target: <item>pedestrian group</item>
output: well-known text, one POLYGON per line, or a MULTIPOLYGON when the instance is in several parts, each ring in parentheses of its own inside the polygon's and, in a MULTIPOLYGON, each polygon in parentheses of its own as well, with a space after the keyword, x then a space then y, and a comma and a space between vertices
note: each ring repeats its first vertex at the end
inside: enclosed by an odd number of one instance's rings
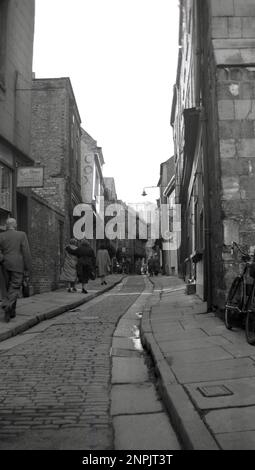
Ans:
POLYGON ((65 256, 63 268, 61 273, 60 280, 68 282, 68 292, 77 292, 76 285, 77 281, 82 284, 82 293, 87 294, 87 285, 89 280, 95 280, 97 274, 101 279, 101 285, 107 285, 105 278, 111 271, 111 260, 106 246, 101 241, 96 257, 94 251, 86 239, 81 240, 79 247, 77 240, 72 238, 69 243, 69 244, 65 249, 65 256))
MULTIPOLYGON (((6 231, 0 233, 0 292, 2 300, 1 308, 4 313, 5 322, 8 322, 16 316, 16 305, 22 291, 24 296, 28 296, 29 284, 29 278, 31 274, 32 264, 32 258, 26 233, 22 231, 17 230, 17 223, 15 218, 8 218, 6 222, 6 231)), ((96 257, 94 251, 87 240, 83 239, 79 244, 76 239, 71 238, 69 244, 66 246, 63 267, 61 271, 60 280, 67 282, 67 288, 68 292, 77 292, 76 283, 79 282, 82 286, 82 293, 87 294, 87 285, 89 280, 95 280, 97 274, 101 279, 101 285, 107 284, 105 279, 111 270, 111 260, 106 246, 101 243, 96 257)))
MULTIPOLYGON (((30 289, 28 281, 31 272, 32 260, 28 240, 25 232, 17 230, 17 223, 15 218, 8 218, 6 224, 6 231, 0 234, 0 283, 2 302, 1 307, 4 312, 5 321, 8 322, 16 316, 16 304, 22 288, 24 297, 30 294, 24 292, 30 289)), ((76 285, 78 281, 82 286, 82 293, 87 294, 87 285, 89 280, 95 280, 97 276, 101 279, 101 285, 107 285, 106 277, 111 271, 111 260, 105 242, 101 239, 96 256, 89 242, 85 238, 80 242, 71 237, 69 244, 65 248, 64 263, 61 271, 60 280, 67 283, 67 292, 72 293, 77 292, 76 285)), ((159 262, 156 256, 151 256, 148 262, 148 271, 149 275, 158 274, 160 270, 159 262)), ((136 264, 136 273, 146 273, 146 265, 139 260, 136 264)))

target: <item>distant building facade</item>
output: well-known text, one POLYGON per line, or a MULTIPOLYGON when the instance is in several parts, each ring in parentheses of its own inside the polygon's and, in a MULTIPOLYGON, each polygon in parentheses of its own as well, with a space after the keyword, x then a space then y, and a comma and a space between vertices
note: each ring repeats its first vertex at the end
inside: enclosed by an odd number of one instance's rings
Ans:
POLYGON ((104 194, 105 200, 110 201, 116 202, 117 200, 117 194, 115 185, 115 181, 113 177, 104 177, 104 185, 105 189, 104 194))
POLYGON ((175 169, 174 158, 173 156, 160 165, 160 178, 158 184, 160 191, 160 195, 158 207, 161 213, 160 218, 160 248, 161 246, 160 255, 160 265, 164 274, 169 275, 177 275, 178 271, 177 246, 177 238, 180 234, 174 231, 175 227, 174 228, 173 219, 173 213, 175 210, 175 169), (162 206, 164 206, 164 210, 168 209, 168 220, 162 220, 162 206), (163 229, 167 228, 172 233, 164 236, 163 229))
POLYGON ((120 236, 116 240, 116 252, 118 261, 125 267, 125 272, 132 274, 136 273, 136 265, 138 261, 141 262, 143 258, 146 258, 146 245, 148 238, 147 222, 139 217, 139 212, 121 200, 117 200, 117 204, 121 209, 124 224, 120 236))
MULTIPOLYGON (((90 204, 94 203, 96 206, 97 202, 97 199, 104 195, 104 186, 103 169, 104 161, 102 149, 101 147, 98 147, 97 142, 82 128, 81 141, 81 191, 82 201, 90 204)), ((99 210, 99 206, 97 209, 99 210)))
POLYGON ((82 129, 81 140, 81 194, 82 202, 88 204, 93 212, 93 237, 90 241, 95 252, 97 250, 96 231, 96 224, 97 218, 103 224, 104 219, 103 214, 104 209, 102 200, 104 196, 104 183, 103 170, 104 160, 102 148, 97 145, 97 141, 90 136, 84 129, 82 129))
POLYGON ((255 199, 254 195, 255 173, 254 145, 255 141, 254 85, 255 73, 255 32, 254 28, 255 12, 255 3, 248 0, 219 1, 213 0, 180 0, 179 54, 171 117, 174 134, 176 173, 175 177, 176 193, 176 201, 182 205, 182 243, 178 254, 180 271, 186 282, 195 282, 197 293, 208 302, 208 307, 222 308, 225 302, 226 292, 238 269, 238 263, 230 253, 231 242, 235 241, 249 249, 254 249, 255 245, 254 229, 255 223, 255 199))

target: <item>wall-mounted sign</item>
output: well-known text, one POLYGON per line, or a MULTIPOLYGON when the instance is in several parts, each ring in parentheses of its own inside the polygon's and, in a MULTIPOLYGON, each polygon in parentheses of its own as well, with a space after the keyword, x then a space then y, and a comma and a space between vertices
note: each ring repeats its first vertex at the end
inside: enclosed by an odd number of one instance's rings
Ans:
POLYGON ((43 187, 44 173, 44 168, 42 167, 18 167, 17 170, 17 187, 43 187))

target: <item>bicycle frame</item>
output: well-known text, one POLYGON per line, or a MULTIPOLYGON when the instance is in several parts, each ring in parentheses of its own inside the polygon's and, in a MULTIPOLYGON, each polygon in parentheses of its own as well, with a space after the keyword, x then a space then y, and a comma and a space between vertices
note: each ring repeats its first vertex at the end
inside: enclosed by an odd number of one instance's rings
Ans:
MULTIPOLYGON (((254 278, 252 284, 247 284, 246 277, 249 265, 247 262, 242 273, 238 276, 242 282, 242 287, 241 298, 240 309, 238 306, 234 306, 230 304, 226 303, 226 307, 231 307, 232 310, 236 310, 238 313, 243 314, 247 313, 248 310, 255 292, 255 280, 254 278), (249 294, 247 294, 247 285, 251 285, 251 289, 249 294)), ((234 294, 235 295, 236 291, 234 294)))
MULTIPOLYGON (((247 313, 251 304, 252 300, 254 296, 255 288, 255 279, 253 279, 253 281, 251 285, 251 290, 248 296, 247 295, 247 285, 248 285, 245 279, 245 276, 243 276, 244 281, 243 284, 243 302, 242 311, 243 313, 247 313)), ((244 272, 247 272, 248 266, 246 266, 246 271, 244 272)))
POLYGON ((225 308, 225 316, 224 318, 227 329, 232 330, 235 320, 245 320, 245 331, 248 344, 255 345, 255 274, 254 272, 255 256, 252 257, 250 254, 243 252, 237 243, 233 242, 231 251, 233 250, 235 245, 242 256, 242 260, 245 264, 242 273, 235 277, 232 283, 229 291, 225 308), (251 283, 247 280, 248 270, 251 278, 253 279, 251 283))

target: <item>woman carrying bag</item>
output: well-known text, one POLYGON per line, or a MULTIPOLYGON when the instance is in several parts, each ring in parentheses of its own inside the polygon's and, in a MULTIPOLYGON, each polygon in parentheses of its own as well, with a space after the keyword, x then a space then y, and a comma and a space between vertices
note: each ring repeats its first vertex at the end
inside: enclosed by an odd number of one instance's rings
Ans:
POLYGON ((72 238, 70 241, 69 245, 65 249, 65 255, 63 268, 60 275, 60 281, 66 281, 68 284, 68 292, 77 292, 77 290, 75 286, 75 284, 77 280, 77 257, 73 254, 69 253, 67 249, 68 247, 72 250, 76 251, 79 248, 77 247, 78 243, 76 239, 72 238))

